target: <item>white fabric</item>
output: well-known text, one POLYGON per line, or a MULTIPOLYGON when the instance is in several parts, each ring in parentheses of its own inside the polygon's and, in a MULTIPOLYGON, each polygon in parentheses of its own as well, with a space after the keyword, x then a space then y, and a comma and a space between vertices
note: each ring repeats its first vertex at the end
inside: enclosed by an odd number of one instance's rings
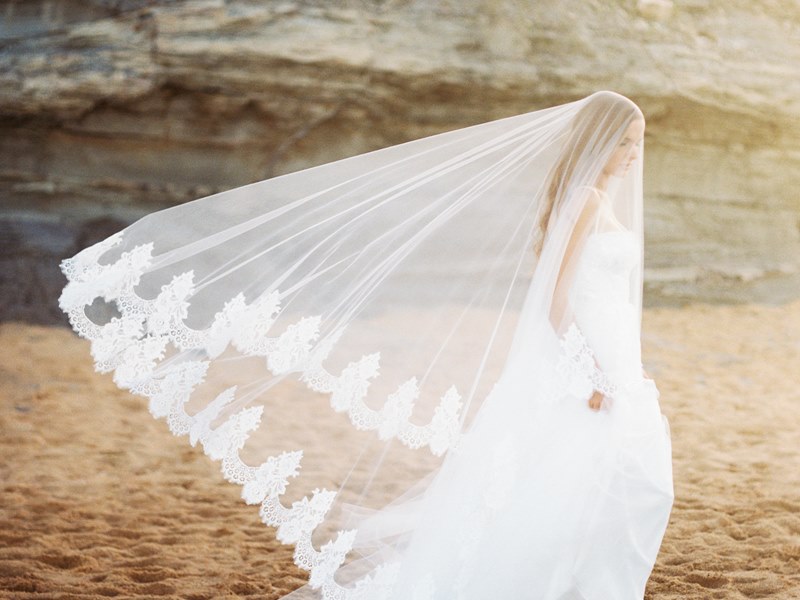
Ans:
POLYGON ((640 337, 643 252, 642 202, 643 114, 628 98, 604 90, 577 101, 429 137, 244 186, 150 215, 61 265, 69 281, 59 301, 77 332, 90 339, 97 370, 112 372, 117 384, 149 399, 149 411, 221 464, 223 477, 242 486, 242 495, 283 543, 295 545, 295 563, 309 572, 309 583, 286 597, 299 598, 640 598, 664 532, 672 498, 668 426, 660 412, 656 385, 642 376, 640 337), (599 396, 602 409, 588 407, 599 396))
MULTIPOLYGON (((602 600, 641 599, 663 537, 673 501, 670 425, 658 406, 659 393, 652 379, 643 377, 638 361, 640 346, 625 285, 639 255, 629 231, 613 229, 591 233, 573 284, 576 319, 603 370, 617 375, 625 390, 615 398, 614 410, 594 412, 574 396, 553 407, 530 404, 528 374, 523 365, 536 361, 536 355, 522 357, 515 368, 506 371, 457 451, 451 453, 426 497, 398 502, 360 522, 361 543, 368 537, 374 541, 404 532, 411 539, 393 556, 399 571, 390 599, 477 600, 491 598, 602 600)), ((285 597, 292 600, 313 597, 303 588, 285 597)))

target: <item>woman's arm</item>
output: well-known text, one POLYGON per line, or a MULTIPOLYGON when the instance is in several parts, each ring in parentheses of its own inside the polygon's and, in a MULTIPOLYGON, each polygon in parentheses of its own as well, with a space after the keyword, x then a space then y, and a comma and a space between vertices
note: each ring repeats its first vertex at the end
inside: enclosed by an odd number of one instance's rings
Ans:
POLYGON ((599 217, 602 199, 597 191, 586 188, 587 196, 581 211, 572 229, 560 266, 554 290, 553 299, 551 306, 550 317, 551 323, 557 332, 561 328, 562 322, 567 313, 568 303, 568 292, 572 282, 578 261, 577 259, 586 239, 594 224, 599 217))
MULTIPOLYGON (((585 188, 587 193, 581 212, 577 218, 565 250, 556 282, 550 314, 551 323, 557 332, 564 332, 574 327, 585 345, 585 340, 573 317, 569 299, 569 290, 572 284, 578 263, 578 259, 588 236, 600 218, 603 199, 597 191, 591 188, 585 188)), ((609 390, 612 386, 603 373, 594 355, 587 345, 584 354, 590 353, 594 368, 591 378, 594 388, 588 402, 591 409, 598 410, 605 404, 609 408, 611 397, 604 394, 602 390, 609 390)))

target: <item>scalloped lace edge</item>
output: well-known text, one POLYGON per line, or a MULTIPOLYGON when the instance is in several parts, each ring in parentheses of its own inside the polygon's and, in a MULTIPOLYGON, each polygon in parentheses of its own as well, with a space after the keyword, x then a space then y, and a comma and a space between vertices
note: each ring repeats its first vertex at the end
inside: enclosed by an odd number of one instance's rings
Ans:
POLYGON ((295 546, 294 563, 310 573, 309 586, 321 590, 323 600, 376 600, 390 591, 400 563, 386 562, 347 588, 333 578, 352 546, 358 529, 341 530, 318 550, 312 545, 312 534, 330 509, 337 492, 318 488, 286 508, 280 501, 290 478, 297 476, 304 451, 285 451, 256 467, 245 464, 239 454, 250 434, 259 426, 264 406, 246 407, 212 429, 211 425, 235 396, 236 386, 226 389, 196 415, 188 415, 183 407, 196 387, 203 382, 211 360, 186 360, 170 366, 158 366, 170 342, 177 350, 203 349, 212 360, 232 344, 242 355, 266 357, 267 369, 275 375, 297 372, 310 390, 329 394, 332 408, 338 412, 347 411, 353 425, 359 430, 375 430, 382 441, 394 437, 413 450, 427 445, 436 457, 457 447, 461 437, 460 422, 461 397, 453 384, 442 397, 429 424, 421 426, 409 422, 414 402, 419 393, 416 376, 401 384, 378 412, 363 403, 370 380, 378 374, 379 351, 349 363, 339 376, 331 375, 321 364, 345 329, 312 348, 319 335, 320 316, 305 317, 277 337, 266 336, 279 311, 280 293, 276 290, 248 304, 241 293, 225 304, 208 329, 195 331, 184 324, 194 287, 192 271, 176 275, 152 301, 139 297, 134 290, 152 260, 152 244, 139 245, 121 255, 115 263, 99 265, 101 255, 122 242, 122 231, 60 263, 68 282, 58 301, 76 333, 91 341, 95 371, 113 372, 116 385, 149 399, 149 411, 156 419, 164 418, 174 436, 188 435, 192 447, 200 441, 205 455, 220 463, 224 479, 242 486, 242 497, 247 504, 260 504, 259 515, 263 523, 277 528, 277 540, 295 546), (85 310, 97 297, 116 304, 120 314, 102 326, 87 318, 85 310))
POLYGON ((595 390, 608 397, 615 398, 619 392, 619 386, 607 376, 596 364, 594 355, 585 337, 576 324, 573 321, 559 341, 562 350, 556 368, 567 391, 576 397, 587 401, 593 394, 595 390))

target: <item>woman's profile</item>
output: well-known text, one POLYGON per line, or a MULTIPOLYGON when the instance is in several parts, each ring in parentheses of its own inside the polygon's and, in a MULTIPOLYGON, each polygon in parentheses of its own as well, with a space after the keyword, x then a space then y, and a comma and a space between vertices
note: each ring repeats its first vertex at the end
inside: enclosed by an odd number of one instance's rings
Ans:
POLYGON ((667 525, 673 501, 670 432, 655 383, 644 371, 641 354, 643 245, 642 190, 644 115, 630 99, 609 90, 573 102, 423 138, 237 188, 151 215, 62 264, 69 281, 60 300, 75 329, 90 340, 97 370, 112 371, 117 384, 147 398, 150 411, 220 464, 224 478, 242 487, 242 497, 282 542, 295 546, 294 563, 309 573, 309 582, 283 597, 392 600, 518 598, 537 600, 641 600, 667 525))

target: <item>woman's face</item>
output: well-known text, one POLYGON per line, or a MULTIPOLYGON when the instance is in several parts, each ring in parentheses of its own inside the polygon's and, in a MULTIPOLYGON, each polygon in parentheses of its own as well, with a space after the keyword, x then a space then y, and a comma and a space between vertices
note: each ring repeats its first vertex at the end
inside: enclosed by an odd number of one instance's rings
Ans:
POLYGON ((624 176, 634 161, 638 158, 642 142, 645 124, 642 119, 635 119, 628 127, 625 134, 619 142, 604 170, 607 175, 614 175, 620 177, 624 176))

